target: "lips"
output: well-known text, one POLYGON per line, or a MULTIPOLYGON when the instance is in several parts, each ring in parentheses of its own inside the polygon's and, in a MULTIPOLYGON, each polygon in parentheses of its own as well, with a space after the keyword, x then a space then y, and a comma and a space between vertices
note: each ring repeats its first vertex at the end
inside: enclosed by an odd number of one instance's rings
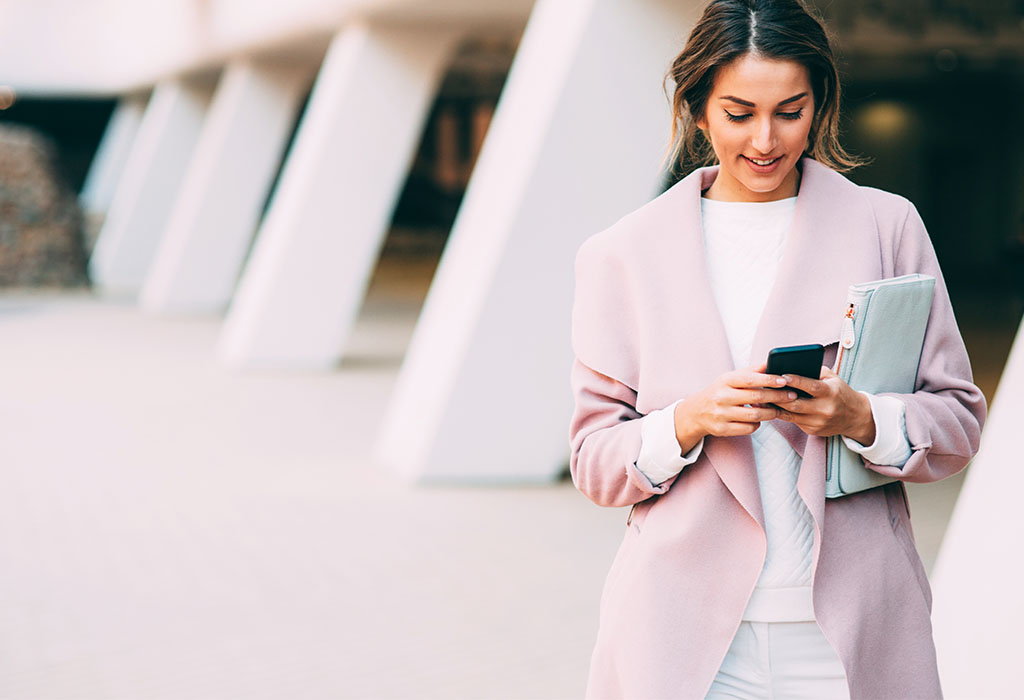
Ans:
POLYGON ((769 159, 753 159, 746 156, 742 156, 746 162, 749 169, 754 173, 758 175, 770 175, 778 171, 781 162, 785 156, 779 156, 769 159))
POLYGON ((781 158, 781 156, 769 159, 756 159, 743 156, 743 157, 752 162, 762 167, 771 165, 777 161, 781 158))

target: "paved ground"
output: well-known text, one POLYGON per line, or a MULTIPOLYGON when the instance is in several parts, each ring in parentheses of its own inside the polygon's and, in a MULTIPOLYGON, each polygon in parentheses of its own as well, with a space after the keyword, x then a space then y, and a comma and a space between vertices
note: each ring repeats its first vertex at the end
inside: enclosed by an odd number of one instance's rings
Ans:
POLYGON ((620 534, 625 513, 593 507, 568 484, 514 489, 412 488, 369 466, 369 439, 389 393, 412 322, 407 316, 363 314, 352 360, 330 374, 228 374, 213 359, 218 320, 155 318, 125 305, 98 302, 86 297, 16 296, 0 297, 0 427, 0 572, 0 698, 58 698, 579 697, 582 693, 602 579, 620 534))
MULTIPOLYGON (((412 328, 424 278, 404 269, 376 286, 359 321, 351 351, 338 371, 327 373, 230 373, 214 359, 219 319, 158 317, 86 295, 8 294, 0 297, 0 602, 0 698, 580 698, 594 634, 600 586, 622 530, 625 512, 594 507, 567 483, 531 488, 416 488, 404 484, 369 463, 370 443, 412 328)), ((951 480, 912 491, 915 527, 923 554, 930 567, 960 482, 951 480)))

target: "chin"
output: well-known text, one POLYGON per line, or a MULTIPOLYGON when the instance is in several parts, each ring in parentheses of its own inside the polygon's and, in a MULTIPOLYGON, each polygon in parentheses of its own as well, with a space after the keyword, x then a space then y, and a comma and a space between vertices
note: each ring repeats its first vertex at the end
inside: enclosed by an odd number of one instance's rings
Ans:
POLYGON ((743 183, 746 188, 752 192, 762 194, 766 194, 774 192, 782 186, 784 182, 784 178, 771 183, 759 182, 745 182, 743 183))

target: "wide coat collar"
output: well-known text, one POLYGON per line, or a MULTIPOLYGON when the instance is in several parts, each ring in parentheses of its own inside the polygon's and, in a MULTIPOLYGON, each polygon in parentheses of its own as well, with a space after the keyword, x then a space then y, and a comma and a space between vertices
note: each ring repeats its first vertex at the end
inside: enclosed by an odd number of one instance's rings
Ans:
MULTIPOLYGON (((575 354, 595 369, 637 390, 637 410, 643 415, 700 390, 733 367, 726 331, 714 298, 708 270, 700 206, 701 194, 718 177, 718 165, 696 170, 645 205, 594 237, 603 265, 577 266, 577 297, 572 325, 575 354)), ((837 342, 849 284, 881 278, 882 268, 878 231, 870 201, 859 186, 813 159, 805 157, 799 162, 801 174, 793 222, 775 280, 753 339, 751 361, 765 357, 772 347, 810 343, 828 345, 837 342)), ((750 438, 706 438, 704 452, 728 488, 761 527, 764 521, 750 438)), ((824 470, 822 465, 807 465, 805 458, 797 486, 820 526, 824 519, 824 470)), ((773 423, 802 456, 808 437, 793 424, 777 420, 773 423)))

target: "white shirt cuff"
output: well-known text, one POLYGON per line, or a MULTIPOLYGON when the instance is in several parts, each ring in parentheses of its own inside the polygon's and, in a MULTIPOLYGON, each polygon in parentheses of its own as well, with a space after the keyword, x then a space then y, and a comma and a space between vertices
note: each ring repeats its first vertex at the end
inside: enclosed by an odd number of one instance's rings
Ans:
POLYGON ((674 411, 679 400, 666 407, 652 411, 643 417, 641 427, 641 449, 636 464, 637 468, 651 481, 652 485, 658 485, 677 474, 686 466, 696 461, 702 450, 704 442, 703 438, 683 456, 675 431, 674 411))
POLYGON ((892 396, 877 396, 862 391, 869 399, 875 426, 875 442, 868 447, 846 436, 841 436, 846 446, 874 464, 889 466, 902 466, 910 458, 912 451, 906 432, 905 412, 907 407, 901 400, 892 396))

